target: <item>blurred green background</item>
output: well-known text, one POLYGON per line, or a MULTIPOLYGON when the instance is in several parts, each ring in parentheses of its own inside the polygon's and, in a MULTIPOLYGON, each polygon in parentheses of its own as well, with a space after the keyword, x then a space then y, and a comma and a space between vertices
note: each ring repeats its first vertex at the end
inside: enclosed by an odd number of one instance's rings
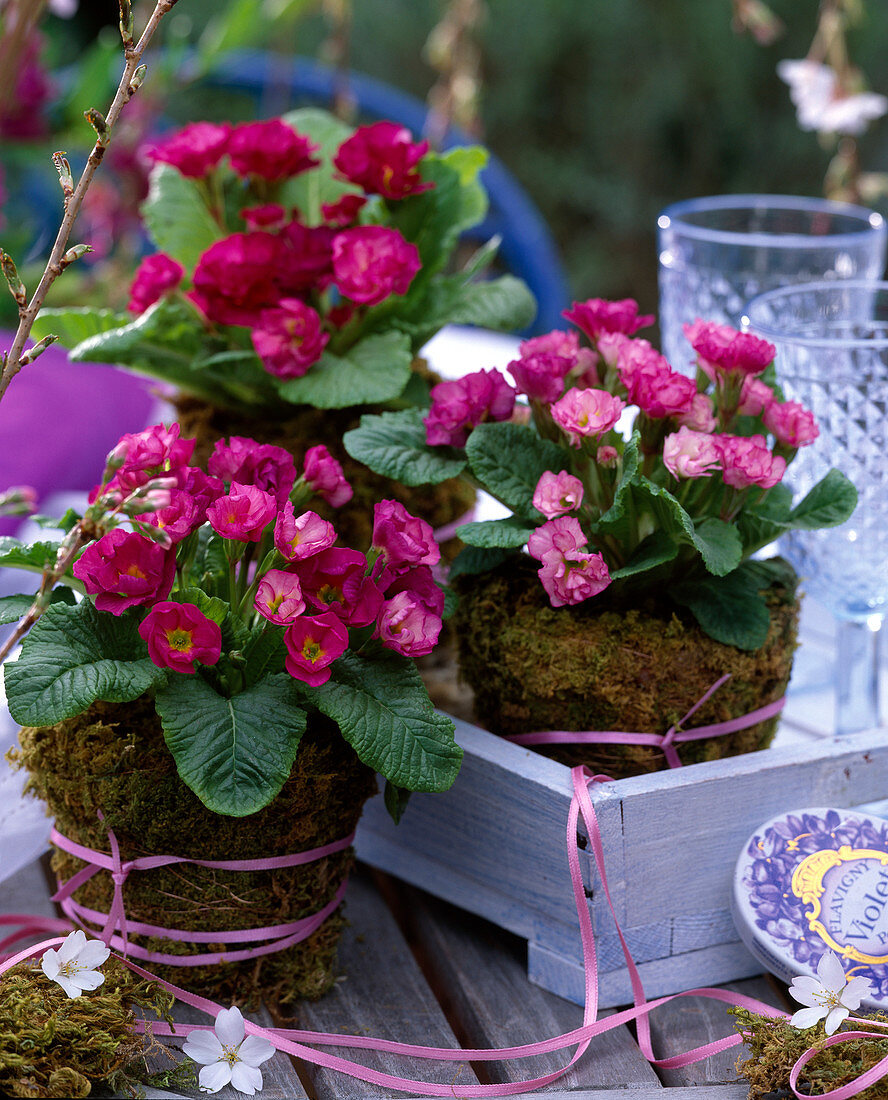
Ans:
MULTIPOLYGON (((670 201, 706 194, 751 191, 818 195, 831 154, 813 134, 799 132, 786 87, 775 74, 778 59, 804 57, 815 29, 819 0, 773 0, 771 7, 787 26, 784 34, 768 47, 732 30, 730 0, 488 0, 476 36, 481 55, 481 137, 530 193, 556 237, 574 296, 637 297, 645 310, 656 310, 655 222, 658 211, 670 201)), ((210 66, 232 46, 259 46, 285 56, 322 57, 330 52, 330 4, 297 0, 180 0, 163 27, 169 70, 152 61, 147 91, 172 91, 163 108, 180 121, 205 117, 242 119, 245 105, 192 83, 179 90, 172 73, 187 49, 197 45, 199 59, 210 66)), ((423 55, 426 40, 445 10, 442 0, 353 0, 349 44, 350 66, 424 99, 438 76, 423 55)), ((76 20, 49 19, 47 23, 56 64, 80 57, 80 70, 66 102, 70 122, 78 117, 110 57, 116 71, 119 42, 114 26, 99 30, 102 20, 116 23, 116 1, 83 2, 76 20)), ((850 36, 852 55, 876 91, 888 92, 888 3, 871 0, 865 18, 850 36)), ((888 120, 881 120, 861 139, 861 162, 870 172, 888 169, 888 120)))

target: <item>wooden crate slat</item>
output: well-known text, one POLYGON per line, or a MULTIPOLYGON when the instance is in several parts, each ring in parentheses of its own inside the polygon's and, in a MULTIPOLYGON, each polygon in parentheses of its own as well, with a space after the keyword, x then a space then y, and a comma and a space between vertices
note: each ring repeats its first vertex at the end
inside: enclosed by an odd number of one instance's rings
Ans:
MULTIPOLYGON (((360 874, 354 874, 348 886, 346 914, 350 923, 344 934, 339 954, 344 977, 321 1001, 300 1003, 297 1026, 314 1031, 364 1034, 415 1044, 459 1048, 458 1042, 426 982, 392 916, 371 883, 360 874)), ((403 1077, 416 1076, 432 1082, 476 1083, 477 1079, 468 1063, 415 1062, 385 1054, 325 1049, 387 1073, 403 1077)), ((394 1091, 304 1063, 304 1071, 316 1100, 354 1100, 373 1097, 393 1097, 394 1091)))
MULTIPOLYGON (((528 985, 524 958, 516 940, 493 926, 405 886, 405 910, 409 937, 422 949, 423 967, 440 1001, 451 1006, 463 1046, 491 1048, 529 1043, 570 1031, 582 1025, 582 1010, 551 994, 528 985)), ((656 1075, 640 1052, 628 1029, 623 1027, 597 1037, 578 1064, 544 1091, 659 1084, 656 1075)), ((484 1068, 491 1081, 504 1082, 542 1076, 562 1068, 574 1052, 570 1050, 529 1059, 489 1063, 484 1068)))

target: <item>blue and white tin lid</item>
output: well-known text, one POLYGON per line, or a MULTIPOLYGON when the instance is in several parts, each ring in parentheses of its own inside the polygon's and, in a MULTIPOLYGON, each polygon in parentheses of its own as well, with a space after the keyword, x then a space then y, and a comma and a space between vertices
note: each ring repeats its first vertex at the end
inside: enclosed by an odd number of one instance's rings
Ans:
POLYGON ((795 811, 772 818, 753 834, 737 862, 732 898, 734 922, 745 945, 764 967, 788 983, 798 974, 814 975, 820 958, 830 950, 841 958, 847 977, 866 976, 872 985, 862 1004, 870 1010, 888 1009, 888 821, 852 811, 821 808, 795 811))

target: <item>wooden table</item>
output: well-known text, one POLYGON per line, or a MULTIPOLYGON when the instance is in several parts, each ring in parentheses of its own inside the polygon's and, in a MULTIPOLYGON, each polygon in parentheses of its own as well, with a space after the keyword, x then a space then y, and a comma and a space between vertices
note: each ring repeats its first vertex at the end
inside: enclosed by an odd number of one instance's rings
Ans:
MULTIPOLYGON (((300 1006, 294 1026, 320 1031, 365 1034, 424 1045, 479 1048, 521 1044, 553 1036, 582 1025, 582 1009, 530 984, 526 978, 523 942, 495 927, 388 877, 361 868, 350 883, 345 909, 350 922, 339 953, 344 977, 321 1002, 300 1006)), ((577 1066, 547 1089, 533 1094, 563 1100, 745 1100, 748 1090, 737 1078, 733 1065, 744 1049, 740 1046, 681 1070, 655 1071, 641 1054, 628 1026, 597 1037, 577 1066)), ((263 1068, 263 1100, 352 1100, 403 1095, 276 1054, 263 1068)), ((447 1083, 505 1082, 547 1074, 565 1063, 573 1051, 510 1063, 408 1063, 403 1059, 357 1051, 356 1060, 391 1074, 447 1083)), ((733 1020, 717 1002, 688 998, 666 1004, 651 1016, 656 1052, 665 1057, 731 1033, 733 1020)), ((54 913, 42 864, 34 863, 0 885, 0 912, 54 913)), ((767 976, 725 986, 786 1009, 785 989, 767 976)), ((207 1023, 206 1017, 184 1007, 176 1018, 207 1023)), ((222 1100, 234 1100, 242 1095, 229 1087, 216 1094, 222 1100)), ((148 1098, 178 1097, 182 1095, 151 1088, 148 1098)), ((271 1024, 271 1016, 266 1011, 253 1017, 258 1023, 271 1024)))

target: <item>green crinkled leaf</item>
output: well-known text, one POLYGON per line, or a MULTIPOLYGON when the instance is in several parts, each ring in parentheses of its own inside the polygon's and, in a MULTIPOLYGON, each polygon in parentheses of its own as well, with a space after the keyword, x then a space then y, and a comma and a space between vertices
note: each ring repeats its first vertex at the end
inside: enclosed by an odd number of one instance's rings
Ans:
POLYGON ((208 618, 222 627, 229 613, 229 605, 223 600, 217 597, 211 597, 199 588, 192 587, 177 590, 171 594, 169 598, 172 602, 193 604, 208 618))
POLYGON ((444 605, 442 613, 442 619, 447 620, 454 614, 458 608, 459 602, 459 598, 456 592, 450 587, 444 588, 444 605))
POLYGON ((125 366, 144 373, 176 381, 189 376, 193 361, 206 353, 205 332, 193 310, 181 302, 162 299, 134 320, 117 328, 106 330, 82 341, 70 350, 70 358, 75 361, 108 362, 125 366))
POLYGON ((689 608, 703 630, 717 641, 748 651, 759 649, 766 640, 770 621, 768 607, 761 593, 760 575, 747 568, 751 563, 745 563, 727 576, 703 576, 673 588, 670 593, 677 602, 689 608))
POLYGON ((673 560, 677 555, 679 548, 679 543, 663 532, 655 532, 640 544, 627 564, 623 567, 610 573, 611 579, 616 580, 635 575, 656 568, 673 560))
POLYGON ((302 377, 278 383, 279 394, 287 401, 327 409, 382 402, 395 398, 404 390, 410 378, 412 357, 409 339, 404 333, 392 332, 369 335, 340 356, 325 352, 319 361, 302 377))
POLYGON ((283 672, 286 653, 283 629, 263 620, 253 630, 244 650, 244 661, 246 673, 247 686, 251 686, 268 674, 283 672))
MULTIPOLYGON (((35 594, 17 594, 0 597, 0 625, 7 625, 18 622, 29 612, 34 603, 35 594)), ((61 603, 69 605, 75 605, 76 601, 73 591, 65 586, 60 586, 53 589, 50 598, 50 604, 61 603)))
POLYGON ((72 348, 87 339, 109 330, 128 324, 131 319, 131 315, 119 313, 109 309, 94 309, 83 307, 65 309, 43 308, 35 320, 31 334, 36 341, 50 334, 57 335, 61 344, 68 348, 72 348))
POLYGON ((180 263, 187 272, 192 272, 201 256, 211 245, 225 236, 225 232, 212 217, 195 181, 182 175, 170 165, 158 163, 151 170, 148 196, 141 208, 142 216, 157 250, 167 254, 180 263))
POLYGON ((467 523, 457 528, 456 534, 462 541, 471 546, 486 548, 516 549, 521 547, 526 543, 529 536, 535 528, 521 520, 511 517, 502 519, 467 523))
POLYGON ((42 541, 26 544, 12 537, 1 537, 0 542, 0 566, 7 566, 31 572, 42 573, 46 567, 54 564, 58 553, 59 543, 50 541, 42 541))
POLYGON ((333 666, 331 679, 319 687, 303 689, 306 699, 338 723, 343 736, 354 748, 360 759, 398 787, 429 792, 447 790, 456 778, 463 752, 453 740, 453 723, 434 709, 413 663, 392 653, 372 661, 346 652, 333 666))
POLYGON ((73 508, 69 508, 61 517, 56 517, 39 514, 30 515, 30 521, 36 524, 43 529, 58 530, 67 533, 82 519, 82 515, 73 508))
POLYGON ((465 468, 465 459, 450 448, 428 446, 425 441, 424 410, 408 409, 402 411, 362 416, 358 427, 344 434, 343 441, 348 454, 374 471, 410 486, 438 483, 461 474, 465 468))
POLYGON ((399 824, 408 804, 409 799, 412 792, 399 787, 386 780, 384 788, 384 806, 395 824, 399 824))
POLYGON ((735 526, 715 517, 707 517, 696 526, 692 540, 695 546, 699 551, 709 572, 718 576, 723 576, 729 573, 739 565, 742 557, 743 547, 740 535, 735 526))
POLYGON ((165 740, 174 758, 181 779, 212 812, 239 817, 261 810, 277 795, 289 775, 305 727, 306 717, 292 688, 294 682, 286 673, 270 676, 240 694, 225 699, 199 676, 172 675, 167 686, 156 693, 156 706, 162 722, 165 740))
POLYGON ((469 546, 460 551, 451 565, 448 576, 451 581, 460 575, 474 575, 487 572, 497 567, 514 556, 514 550, 496 549, 491 549, 469 546))
POLYGON ((495 279, 465 284, 463 292, 454 305, 450 315, 445 323, 472 325, 483 328, 506 332, 524 328, 531 324, 537 312, 536 302, 527 285, 521 280, 510 275, 505 275, 495 279))
POLYGON ((519 517, 531 521, 539 521, 539 514, 532 504, 532 497, 541 476, 547 470, 556 473, 564 469, 564 452, 557 444, 541 438, 529 427, 506 422, 481 424, 473 430, 466 445, 466 456, 477 479, 486 489, 519 517))
POLYGON ((857 490, 844 474, 836 469, 831 469, 810 491, 800 503, 790 513, 788 523, 791 528, 807 530, 836 526, 848 520, 854 511, 858 498, 857 490))
POLYGON ((5 680, 10 713, 22 725, 50 725, 83 712, 93 701, 127 702, 164 682, 167 675, 150 661, 145 644, 138 634, 138 620, 129 613, 117 616, 97 611, 89 599, 73 606, 63 603, 52 605, 25 638, 19 659, 5 665, 5 680))

